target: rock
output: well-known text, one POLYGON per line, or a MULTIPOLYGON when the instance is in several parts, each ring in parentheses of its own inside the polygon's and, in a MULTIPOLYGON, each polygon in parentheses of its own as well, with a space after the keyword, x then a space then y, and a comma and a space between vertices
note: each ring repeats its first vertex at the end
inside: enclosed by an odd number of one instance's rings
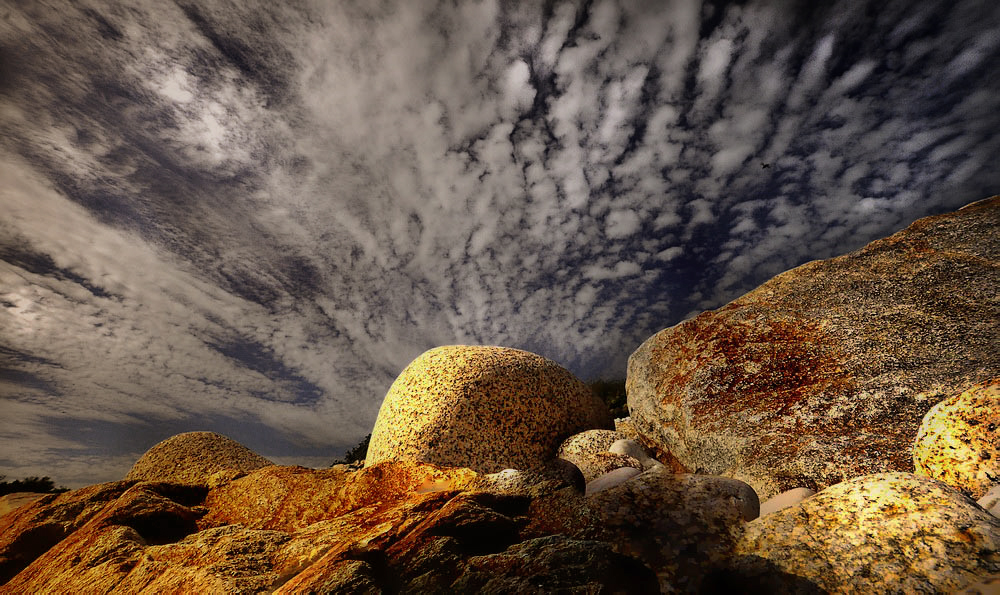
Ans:
POLYGON ((582 493, 587 488, 583 473, 574 465, 562 459, 556 459, 540 467, 523 471, 512 469, 506 469, 500 472, 481 476, 469 485, 469 490, 481 490, 498 494, 536 497, 554 492, 564 488, 569 488, 582 493))
POLYGON ((640 439, 631 420, 631 417, 626 417, 624 418, 618 418, 614 420, 615 427, 615 431, 621 434, 623 438, 636 440, 640 439))
POLYGON ((852 477, 886 471, 912 471, 911 447, 924 414, 940 400, 967 386, 1000 376, 1000 267, 1000 195, 951 213, 922 219, 897 234, 840 257, 808 263, 780 275, 720 309, 704 313, 651 336, 629 357, 627 389, 631 421, 644 444, 666 450, 696 472, 743 478, 765 498, 796 486, 820 489, 852 477))
POLYGON ((734 568, 747 579, 745 585, 753 585, 754 571, 768 566, 778 572, 803 577, 828 592, 899 592, 914 593, 951 592, 989 574, 1000 572, 1000 520, 986 513, 965 496, 942 482, 908 473, 892 472, 859 477, 830 487, 799 503, 746 524, 735 549, 734 568))
POLYGON ((636 441, 631 439, 616 440, 609 448, 608 451, 614 454, 618 454, 632 457, 640 463, 643 469, 646 469, 653 465, 660 464, 657 460, 651 457, 644 447, 636 441))
POLYGON ((214 474, 222 471, 244 473, 274 464, 230 438, 211 432, 188 432, 173 436, 151 447, 133 466, 126 476, 126 480, 184 483, 205 485, 214 474))
POLYGON ((913 445, 913 460, 916 473, 942 481, 977 499, 995 486, 1000 485, 1000 385, 1000 377, 987 382, 978 384, 965 391, 936 404, 924 417, 913 445))
POLYGON ((813 490, 801 487, 788 490, 772 497, 760 505, 760 516, 764 516, 794 505, 817 493, 813 490))
POLYGON ((1000 595, 1000 573, 998 573, 982 579, 974 584, 969 586, 958 593, 958 595, 1000 595))
POLYGON ((612 427, 612 420, 606 406, 582 382, 556 363, 535 354, 510 348, 474 346, 446 346, 429 350, 409 364, 391 386, 382 404, 372 433, 365 466, 389 460, 410 460, 470 468, 481 473, 494 473, 506 468, 527 469, 555 458, 558 446, 566 437, 586 429, 612 427))
POLYGON ((43 493, 27 492, 13 492, 0 497, 0 517, 10 512, 35 501, 47 495, 43 493))
POLYGON ((45 495, 30 504, 21 507, 0 518, 0 585, 5 582, 29 565, 32 561, 82 526, 128 489, 134 482, 123 481, 87 487, 57 495, 45 495))
POLYGON ((555 592, 604 593, 633 593, 639 595, 657 592, 657 578, 651 570, 633 558, 615 552, 611 545, 597 541, 574 540, 562 535, 555 535, 528 540, 512 546, 502 553, 472 558, 462 575, 451 586, 451 593, 551 593, 555 592))
POLYGON ((748 484, 727 478, 670 473, 664 466, 656 466, 618 485, 584 498, 564 492, 536 499, 531 504, 525 535, 556 533, 579 539, 593 539, 612 543, 618 552, 638 558, 655 571, 659 580, 661 593, 699 592, 702 581, 730 555, 746 519, 757 516, 757 498, 748 484))
POLYGON ((1000 486, 995 486, 987 491, 977 502, 978 505, 995 516, 1000 517, 1000 486))
POLYGON ((616 486, 640 474, 641 470, 637 468, 629 467, 623 467, 609 471, 587 483, 586 488, 585 495, 590 496, 616 486))
POLYGON ((587 430, 567 438, 560 446, 558 450, 558 456, 576 465, 582 473, 585 480, 589 482, 613 470, 624 467, 630 467, 641 471, 642 465, 636 458, 619 453, 610 453, 608 448, 623 436, 617 432, 610 430, 587 430))

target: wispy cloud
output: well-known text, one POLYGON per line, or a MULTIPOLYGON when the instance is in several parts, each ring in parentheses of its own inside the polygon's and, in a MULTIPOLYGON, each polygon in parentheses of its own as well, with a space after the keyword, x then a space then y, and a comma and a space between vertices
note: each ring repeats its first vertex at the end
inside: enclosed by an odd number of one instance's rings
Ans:
POLYGON ((332 459, 368 432, 384 392, 400 369, 426 348, 445 343, 503 344, 538 351, 586 377, 621 375, 628 355, 643 338, 691 313, 720 305, 786 268, 858 247, 917 218, 995 193, 1000 105, 989 83, 998 71, 997 8, 978 2, 868 2, 849 0, 822 6, 761 2, 726 6, 689 0, 654 3, 622 0, 587 3, 339 3, 275 4, 89 2, 58 9, 35 3, 10 8, 0 25, 4 63, 0 86, 0 208, 0 342, 2 407, 0 473, 58 474, 57 481, 82 483, 112 477, 153 441, 186 429, 222 430, 277 461, 332 459))

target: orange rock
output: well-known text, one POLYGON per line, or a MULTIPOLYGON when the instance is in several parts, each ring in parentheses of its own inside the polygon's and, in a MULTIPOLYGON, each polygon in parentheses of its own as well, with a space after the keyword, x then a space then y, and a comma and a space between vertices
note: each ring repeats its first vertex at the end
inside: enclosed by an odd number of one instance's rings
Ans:
POLYGON ((795 486, 819 489, 852 477, 885 471, 912 471, 911 446, 925 412, 958 387, 1000 376, 1000 303, 995 299, 1000 282, 1000 195, 951 213, 922 219, 897 234, 840 257, 809 263, 781 274, 725 306, 663 330, 645 341, 629 358, 627 388, 631 421, 645 446, 662 448, 695 472, 731 476, 749 482, 764 499, 795 486))

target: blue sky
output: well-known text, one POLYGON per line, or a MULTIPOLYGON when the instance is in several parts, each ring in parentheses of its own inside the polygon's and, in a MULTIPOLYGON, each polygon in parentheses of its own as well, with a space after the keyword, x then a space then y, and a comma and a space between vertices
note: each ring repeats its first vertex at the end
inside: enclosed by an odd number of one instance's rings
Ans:
POLYGON ((647 2, 595 2, 53 2, 3 3, 0 20, 0 475, 48 475, 70 487, 119 478, 148 446, 179 431, 221 431, 280 463, 325 466, 367 434, 393 377, 414 357, 437 344, 494 344, 528 349, 554 359, 585 379, 623 377, 627 356, 648 336, 700 311, 718 307, 789 267, 850 251, 929 215, 998 193, 1000 141, 1000 5, 975 0, 903 2, 647 2))

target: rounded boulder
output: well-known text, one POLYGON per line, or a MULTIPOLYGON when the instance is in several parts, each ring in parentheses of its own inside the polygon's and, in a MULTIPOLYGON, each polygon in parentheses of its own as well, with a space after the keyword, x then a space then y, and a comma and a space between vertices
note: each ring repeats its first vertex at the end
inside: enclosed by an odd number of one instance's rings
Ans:
POLYGON ((206 484, 213 475, 223 471, 235 471, 239 473, 246 473, 275 464, 241 444, 225 436, 211 432, 199 431, 179 434, 160 442, 149 449, 132 467, 125 479, 198 485, 206 484))
POLYGON ((408 365, 391 386, 381 406, 372 434, 366 458, 366 467, 388 460, 411 460, 451 466, 467 467, 481 473, 494 473, 508 468, 529 469, 553 459, 562 440, 583 430, 597 428, 613 429, 613 420, 607 408, 586 385, 557 363, 536 354, 511 348, 480 346, 442 346, 425 352, 408 365))

